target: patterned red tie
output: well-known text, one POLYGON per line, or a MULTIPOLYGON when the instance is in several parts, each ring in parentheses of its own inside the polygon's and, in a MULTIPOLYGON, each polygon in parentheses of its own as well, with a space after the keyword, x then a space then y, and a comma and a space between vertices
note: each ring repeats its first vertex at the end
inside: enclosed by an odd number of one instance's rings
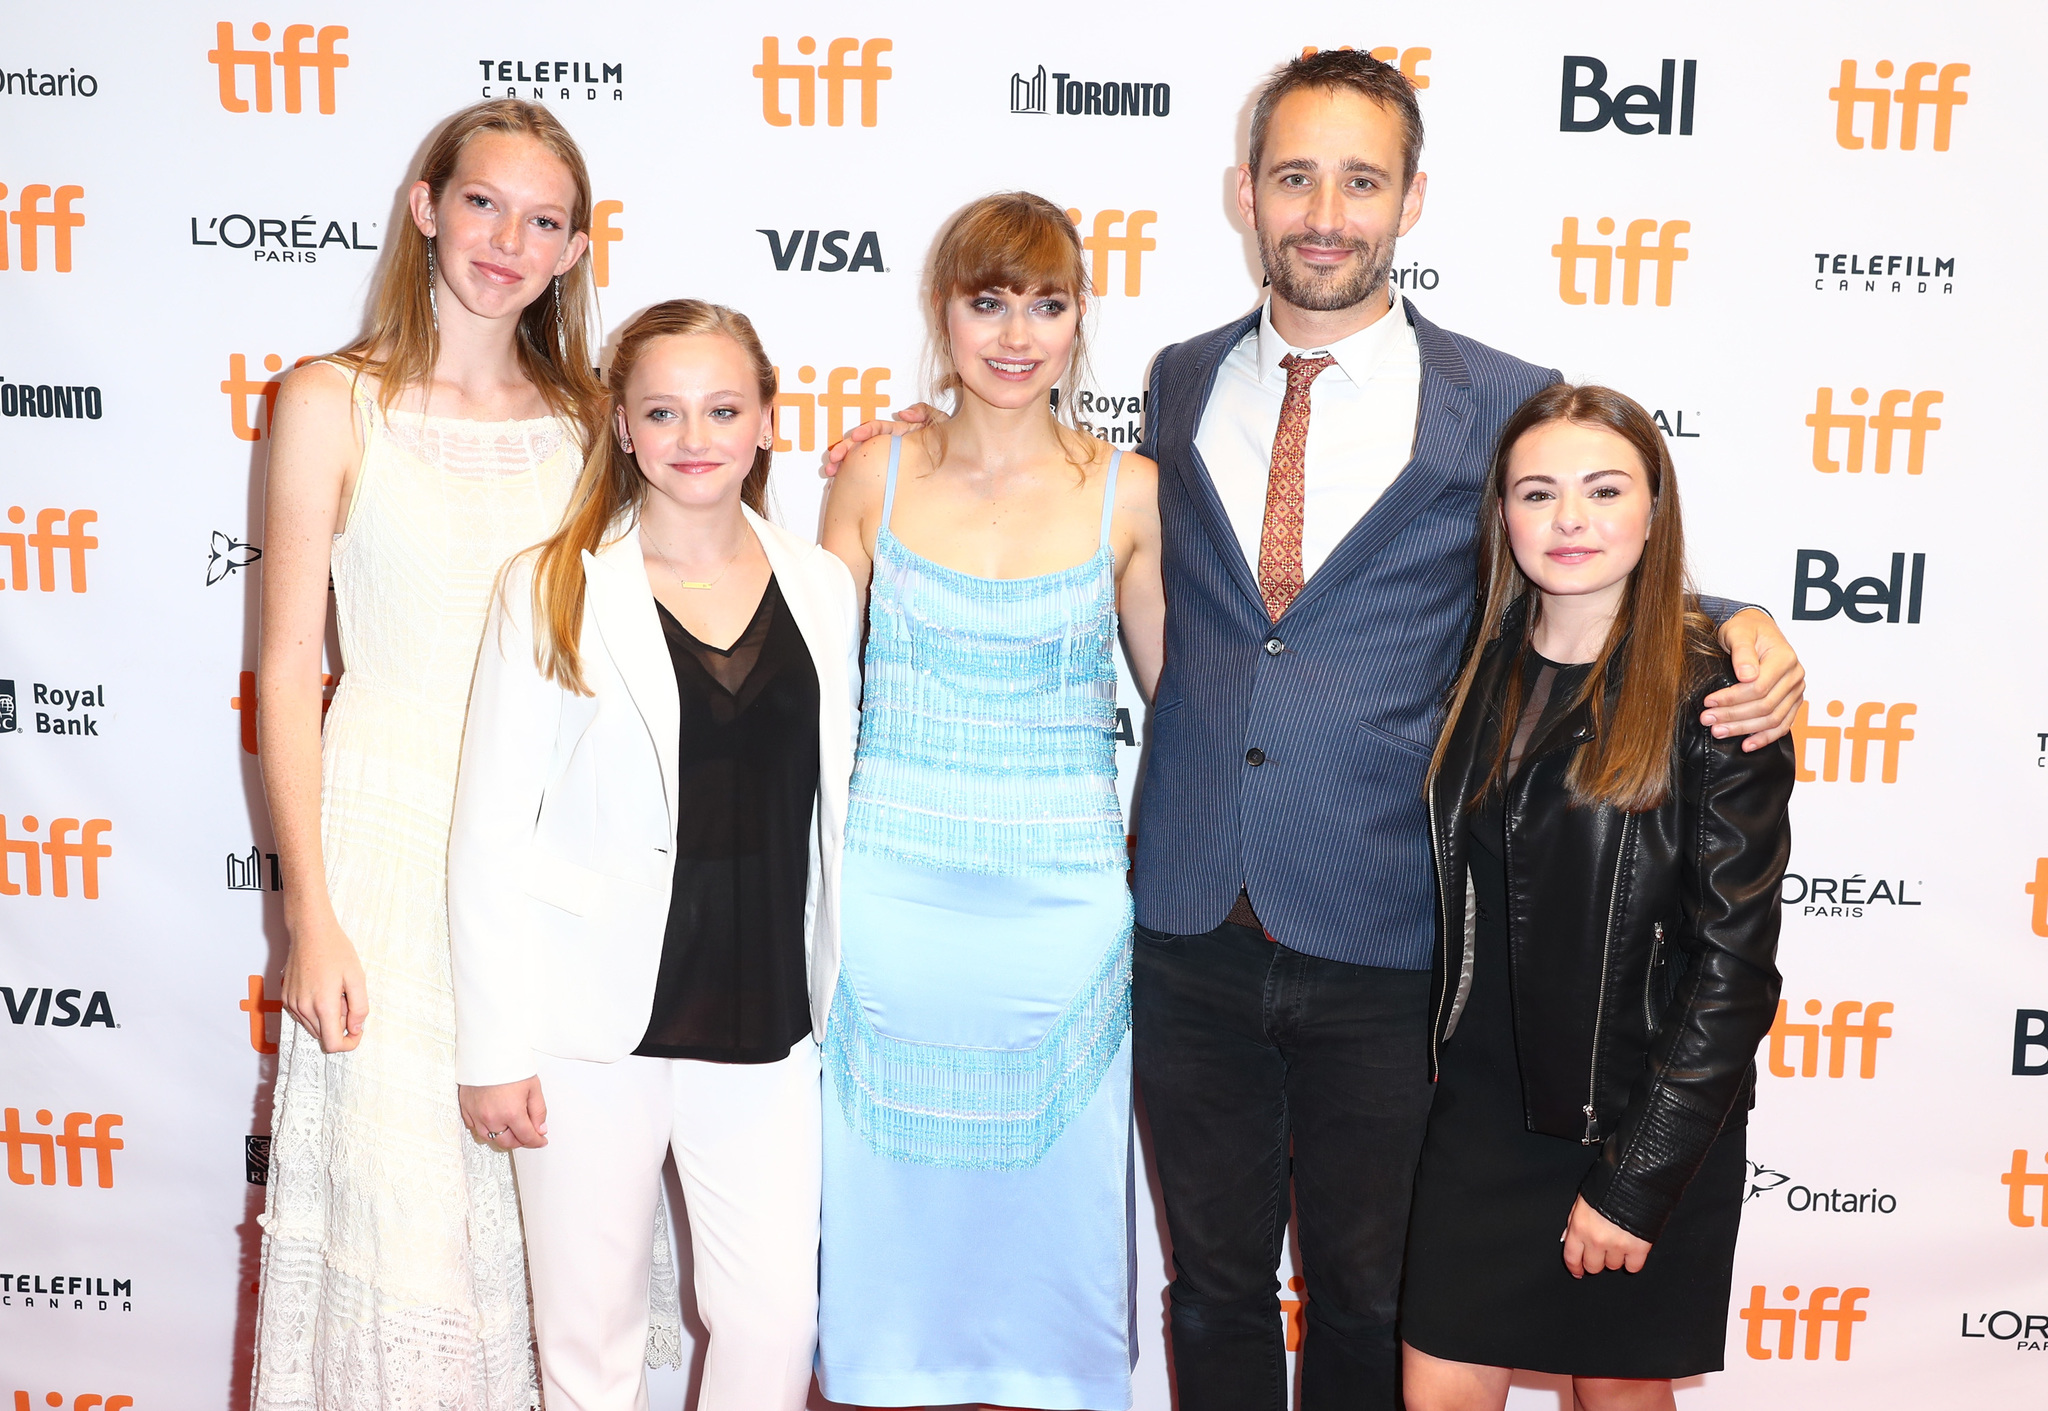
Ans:
POLYGON ((1336 361, 1328 355, 1305 358, 1290 353, 1280 360, 1287 373, 1287 386, 1273 442, 1258 565, 1258 583, 1271 620, 1277 621, 1304 585, 1302 549, 1304 510, 1305 448, 1310 416, 1310 390, 1317 376, 1336 361))

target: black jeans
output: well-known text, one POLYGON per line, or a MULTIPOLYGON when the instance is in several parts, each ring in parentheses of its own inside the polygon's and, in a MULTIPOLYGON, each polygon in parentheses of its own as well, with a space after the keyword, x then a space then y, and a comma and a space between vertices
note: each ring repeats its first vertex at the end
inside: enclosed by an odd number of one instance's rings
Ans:
POLYGON ((1308 956, 1269 941, 1255 928, 1227 923, 1204 935, 1168 936, 1139 927, 1135 941, 1133 1057, 1150 1124, 1172 1247, 1171 1338, 1179 1411, 1286 1411, 1284 1340, 1275 1273, 1288 1220, 1290 1170, 1305 1285, 1302 1411, 1400 1411, 1397 1299, 1411 1191, 1431 1095, 1427 1072, 1428 972, 1365 967, 1308 956))

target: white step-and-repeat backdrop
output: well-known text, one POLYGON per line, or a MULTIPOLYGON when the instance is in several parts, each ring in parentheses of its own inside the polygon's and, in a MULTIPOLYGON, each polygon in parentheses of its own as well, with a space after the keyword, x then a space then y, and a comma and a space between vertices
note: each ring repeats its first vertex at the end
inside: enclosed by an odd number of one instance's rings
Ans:
MULTIPOLYGON (((1436 321, 1577 377, 1611 381, 1657 410, 1682 471, 1702 584, 1770 607, 1811 669, 1782 953, 1786 1003, 1767 1047, 1724 1372, 1680 1389, 1686 1409, 2048 1405, 2048 674, 2042 656, 2043 461, 2031 413, 2043 364, 2041 10, 2021 3, 1734 5, 1670 16, 1636 5, 1403 4, 1321 17, 1213 2, 1033 7, 503 3, 488 10, 344 0, 281 8, 174 3, 10 8, 0 49, 0 933, 0 1394, 12 1406, 164 1410, 244 1401, 282 946, 277 872, 258 782, 253 677, 268 413, 280 370, 351 338, 422 139, 444 115, 485 95, 545 101, 580 139, 596 179, 595 258, 607 331, 653 300, 691 294, 752 314, 784 376, 779 501, 788 523, 814 522, 817 453, 848 425, 919 399, 918 266, 943 217, 973 195, 1022 186, 1072 208, 1094 262, 1097 378, 1080 414, 1104 438, 1135 443, 1152 352, 1236 316, 1259 296, 1258 263, 1231 201, 1251 92, 1267 69, 1306 46, 1369 46, 1414 77, 1428 122, 1429 207, 1397 259, 1399 287, 1436 321)), ((1139 1406, 1165 1408, 1163 1253, 1151 1218, 1141 1220, 1139 1406)), ((656 1405, 684 1405, 687 1374, 657 1376, 656 1405)), ((1514 1405, 1556 1406, 1555 1386, 1531 1378, 1514 1405)), ((1123 756, 1134 773, 1145 725, 1138 709, 1123 756)))

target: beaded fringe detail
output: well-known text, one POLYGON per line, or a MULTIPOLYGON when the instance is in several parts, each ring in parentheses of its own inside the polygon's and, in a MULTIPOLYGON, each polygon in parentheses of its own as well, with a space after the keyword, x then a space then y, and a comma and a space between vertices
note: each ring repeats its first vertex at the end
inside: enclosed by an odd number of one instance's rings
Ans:
POLYGON ((918 1164, 962 1169, 1015 1170, 1033 1167, 1094 1097, 1129 1028, 1131 971, 1130 916, 1129 911, 1097 971, 1038 1043, 1024 1049, 993 1049, 914 1042, 880 1034, 842 973, 831 1010, 824 1056, 846 1122, 880 1156, 918 1164))

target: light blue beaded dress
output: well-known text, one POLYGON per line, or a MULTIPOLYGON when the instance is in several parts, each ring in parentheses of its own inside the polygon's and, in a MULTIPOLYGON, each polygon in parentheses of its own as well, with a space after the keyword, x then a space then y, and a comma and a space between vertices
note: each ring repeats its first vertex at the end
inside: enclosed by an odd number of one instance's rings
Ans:
POLYGON ((969 1403, 1117 1411, 1127 1407, 1133 1354, 1131 1077, 1128 1038, 1132 906, 1114 756, 1116 608, 1110 528, 1119 453, 1108 469, 1099 551, 1085 563, 1050 575, 997 581, 950 570, 908 550, 890 531, 901 441, 893 442, 873 573, 862 726, 851 792, 842 883, 842 967, 827 1034, 819 1370, 828 1399, 876 1406, 969 1403))

